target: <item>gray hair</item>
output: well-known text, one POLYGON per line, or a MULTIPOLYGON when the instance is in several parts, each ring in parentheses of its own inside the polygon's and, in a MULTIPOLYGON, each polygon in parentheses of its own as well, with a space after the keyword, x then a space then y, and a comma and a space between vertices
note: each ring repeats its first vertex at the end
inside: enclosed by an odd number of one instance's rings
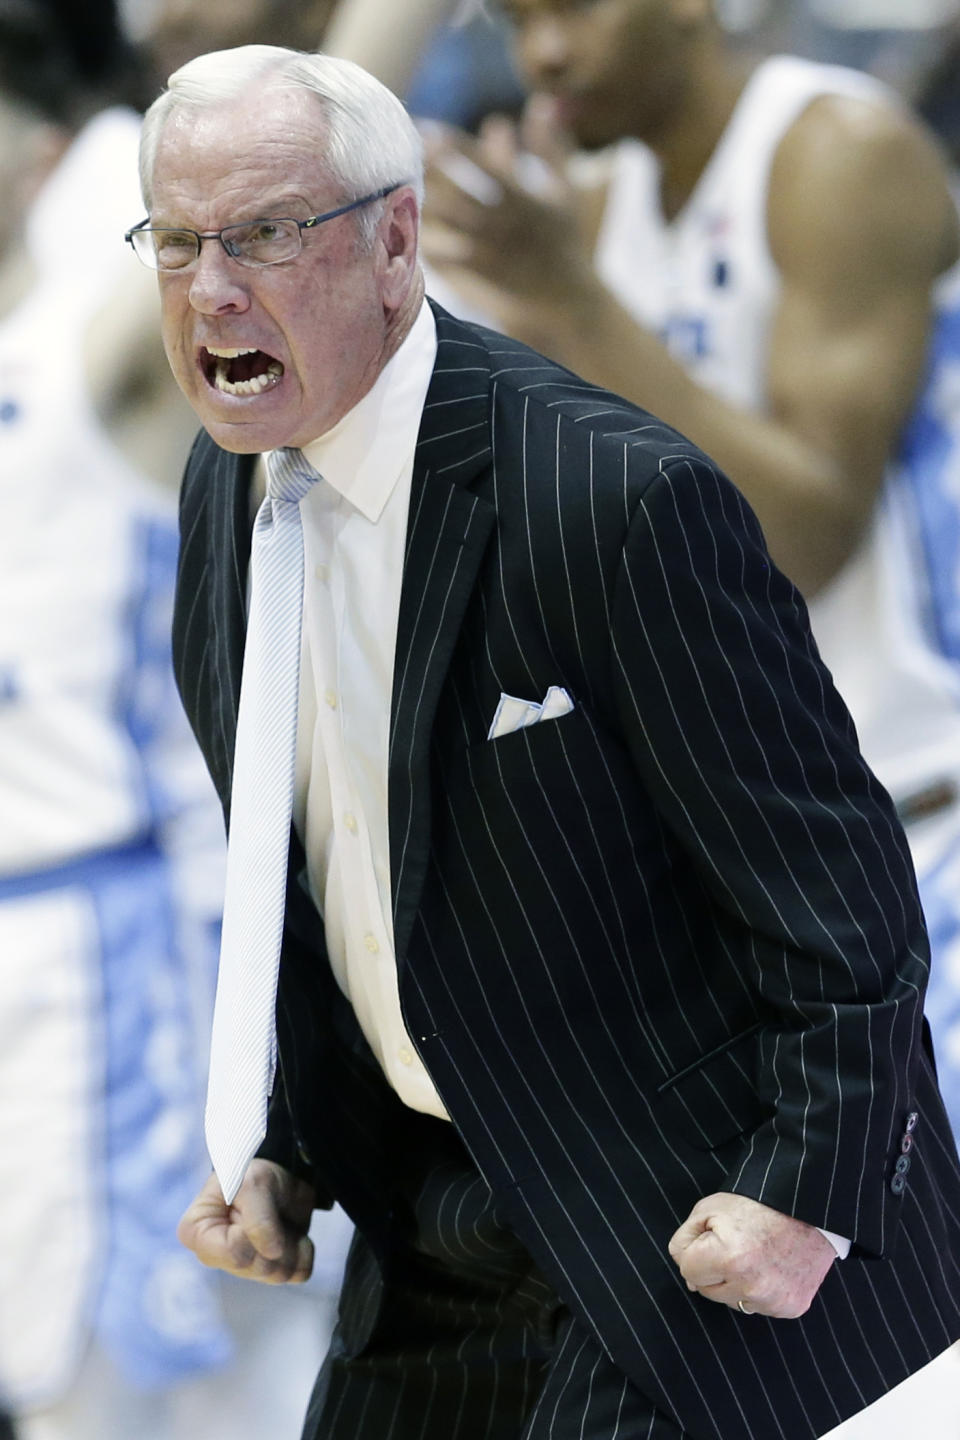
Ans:
MULTIPOLYGON (((345 202, 399 182, 412 185, 420 203, 423 196, 423 149, 420 135, 400 100, 371 74, 352 61, 315 52, 302 52, 274 46, 251 45, 199 55, 171 74, 166 88, 145 113, 140 142, 140 183, 148 214, 152 203, 152 177, 162 130, 174 111, 203 108, 233 101, 252 89, 303 89, 317 96, 326 124, 326 137, 317 167, 342 190, 341 200, 345 202)), ((356 211, 360 240, 370 244, 383 208, 382 202, 356 211)))

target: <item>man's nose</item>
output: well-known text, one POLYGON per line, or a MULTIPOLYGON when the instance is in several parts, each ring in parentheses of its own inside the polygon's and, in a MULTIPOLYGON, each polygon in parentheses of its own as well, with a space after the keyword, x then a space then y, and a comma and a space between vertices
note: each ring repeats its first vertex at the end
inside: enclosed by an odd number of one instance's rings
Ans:
POLYGON ((193 264, 189 293, 190 304, 201 313, 212 314, 245 310, 250 305, 247 272, 228 256, 219 240, 208 238, 202 243, 199 256, 193 264))

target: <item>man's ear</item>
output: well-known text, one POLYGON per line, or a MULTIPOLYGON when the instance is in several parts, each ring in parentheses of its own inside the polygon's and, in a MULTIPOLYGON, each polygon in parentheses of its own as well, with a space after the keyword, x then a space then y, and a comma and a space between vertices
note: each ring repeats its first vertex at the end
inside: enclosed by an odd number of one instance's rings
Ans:
POLYGON ((396 309, 405 297, 410 284, 417 271, 420 216, 420 209, 414 190, 409 186, 405 186, 387 197, 386 208, 378 228, 377 243, 381 248, 381 278, 385 306, 391 310, 396 309))

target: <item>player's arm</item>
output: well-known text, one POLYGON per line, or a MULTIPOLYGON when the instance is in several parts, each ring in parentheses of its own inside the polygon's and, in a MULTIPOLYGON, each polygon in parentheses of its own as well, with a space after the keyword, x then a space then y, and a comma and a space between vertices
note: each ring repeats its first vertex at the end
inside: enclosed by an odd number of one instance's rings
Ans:
POLYGON ((456 0, 397 0, 388 8, 379 0, 338 0, 323 38, 323 48, 326 53, 355 61, 363 66, 398 94, 403 95, 408 88, 436 29, 451 17, 456 7, 456 0))
POLYGON ((811 593, 835 574, 863 533, 891 454, 922 377, 931 316, 931 288, 936 276, 957 258, 957 221, 938 154, 925 133, 904 114, 851 100, 830 97, 813 104, 781 145, 771 179, 768 219, 771 252, 783 279, 781 297, 773 321, 768 371, 768 412, 776 433, 796 446, 796 470, 775 465, 768 478, 747 463, 734 473, 758 513, 776 559, 811 593))
POLYGON ((692 438, 731 475, 759 514, 774 557, 809 596, 832 577, 857 543, 881 482, 884 465, 922 374, 933 278, 956 258, 956 219, 939 156, 923 130, 898 111, 858 101, 832 98, 815 101, 781 145, 773 171, 768 211, 770 247, 783 279, 781 297, 773 319, 766 414, 742 411, 702 388, 624 308, 596 274, 575 203, 559 186, 539 197, 527 193, 499 157, 492 161, 477 145, 465 152, 497 178, 501 193, 483 200, 462 192, 434 163, 428 198, 428 247, 453 279, 503 327, 589 378, 642 405, 692 438))
POLYGON ((170 489, 177 489, 198 422, 175 382, 160 337, 156 276, 130 258, 103 306, 93 317, 86 333, 83 360, 89 399, 114 443, 138 470, 170 489))

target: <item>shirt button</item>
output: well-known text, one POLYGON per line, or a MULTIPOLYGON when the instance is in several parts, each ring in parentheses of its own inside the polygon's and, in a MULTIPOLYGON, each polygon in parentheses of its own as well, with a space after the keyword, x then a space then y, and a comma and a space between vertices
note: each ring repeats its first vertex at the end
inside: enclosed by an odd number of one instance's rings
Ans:
POLYGON ((379 953, 379 944, 376 938, 372 933, 368 933, 364 938, 364 943, 365 947, 369 953, 374 954, 379 953))
POLYGON ((337 703, 337 696, 335 690, 328 688, 324 693, 325 702, 329 708, 336 709, 337 703))
POLYGON ((402 1047, 399 1051, 399 1059, 404 1066, 412 1066, 414 1059, 413 1052, 407 1047, 402 1047))
POLYGON ((348 831, 353 834, 357 834, 358 830, 358 823, 355 815, 351 812, 344 813, 344 824, 348 831))
POLYGON ((329 579, 329 567, 325 564, 318 564, 315 568, 315 576, 318 581, 325 582, 329 579))

